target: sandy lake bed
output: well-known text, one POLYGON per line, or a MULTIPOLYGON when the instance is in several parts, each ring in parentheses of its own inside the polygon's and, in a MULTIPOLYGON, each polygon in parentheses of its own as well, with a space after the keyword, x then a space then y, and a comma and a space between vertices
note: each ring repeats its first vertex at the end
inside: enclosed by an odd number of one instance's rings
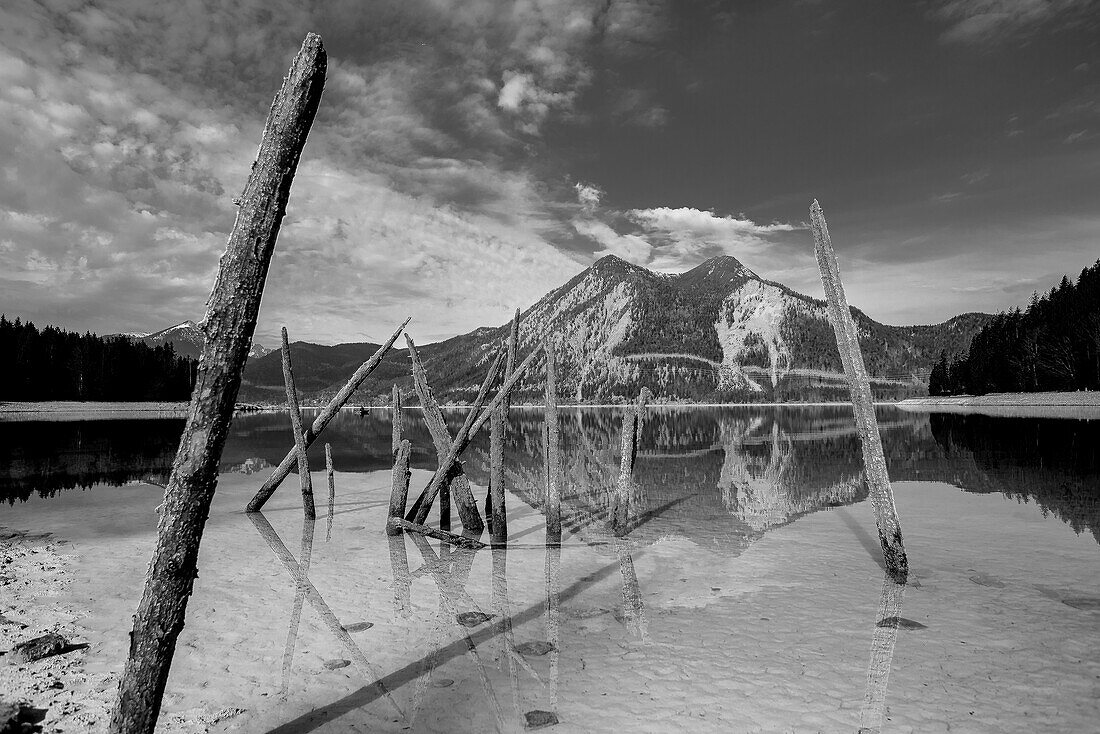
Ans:
MULTIPOLYGON (((256 475, 223 474, 202 545, 200 570, 164 699, 162 731, 523 731, 527 712, 553 711, 559 722, 551 732, 616 731, 855 732, 861 725, 893 732, 1088 731, 1100 711, 1100 593, 1094 583, 1100 557, 1097 541, 1028 505, 997 495, 967 494, 940 482, 896 482, 895 490, 913 575, 899 602, 900 627, 880 626, 885 586, 868 501, 816 512, 759 533, 726 529, 702 533, 691 519, 658 516, 623 543, 565 534, 561 549, 545 548, 541 513, 510 496, 510 549, 451 552, 401 536, 392 546, 382 529, 388 495, 389 472, 337 473, 335 511, 330 518, 321 499, 303 594, 292 572, 303 552, 303 523, 296 483, 283 486, 257 522, 240 511, 259 483, 256 475), (469 628, 456 623, 456 616, 473 610, 496 616, 469 628), (869 670, 872 648, 897 636, 891 653, 869 670)), ((6 558, 0 645, 55 629, 86 648, 25 666, 0 666, 0 686, 47 710, 43 731, 101 731, 115 691, 155 532, 161 488, 137 483, 32 499, 1 511, 6 558)), ((430 474, 418 469, 412 486, 423 486, 430 474)))

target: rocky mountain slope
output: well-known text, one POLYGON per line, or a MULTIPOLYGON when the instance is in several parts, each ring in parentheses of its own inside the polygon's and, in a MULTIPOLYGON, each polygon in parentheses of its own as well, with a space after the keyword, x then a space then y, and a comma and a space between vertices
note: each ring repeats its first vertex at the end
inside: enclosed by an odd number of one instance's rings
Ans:
MULTIPOLYGON (((693 401, 766 401, 846 399, 841 364, 824 303, 762 278, 730 256, 716 257, 683 274, 658 274, 609 255, 537 301, 521 316, 520 355, 549 340, 559 355, 559 389, 566 400, 585 403, 615 401, 635 394, 644 384, 661 399, 693 401)), ((852 308, 876 394, 885 398, 924 393, 928 372, 942 349, 951 354, 965 352, 973 336, 990 317, 984 314, 964 314, 938 325, 898 327, 881 324, 852 308)), ((472 398, 495 350, 508 333, 508 325, 482 328, 420 349, 436 392, 441 398, 462 401, 472 398)), ((301 389, 319 399, 334 393, 359 362, 374 352, 375 344, 326 346, 295 344, 295 371, 302 374, 301 389)), ((246 399, 277 399, 283 387, 276 354, 248 362, 242 396, 246 399)), ((411 390, 406 350, 396 348, 355 398, 359 403, 381 398, 395 381, 411 390)), ((543 360, 537 358, 530 379, 520 384, 520 399, 539 399, 543 360)))

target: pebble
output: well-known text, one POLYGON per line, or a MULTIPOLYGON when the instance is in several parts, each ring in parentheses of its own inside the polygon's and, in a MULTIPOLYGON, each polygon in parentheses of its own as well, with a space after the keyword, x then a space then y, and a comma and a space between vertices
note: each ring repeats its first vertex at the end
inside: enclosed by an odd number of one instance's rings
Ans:
POLYGON ((346 667, 351 664, 349 660, 343 659, 332 659, 323 662, 324 667, 329 670, 334 670, 346 667))
POLYGON ((68 646, 68 641, 63 637, 55 633, 50 633, 16 644, 10 652, 11 659, 18 663, 28 663, 60 653, 68 646))
POLYGON ((1063 604, 1079 609, 1089 611, 1100 611, 1100 597, 1080 597, 1076 598, 1067 598, 1061 600, 1063 604))
POLYGON ((438 688, 444 688, 449 687, 454 684, 455 681, 453 679, 445 678, 434 678, 430 681, 432 686, 438 688))
POLYGON ((350 633, 360 632, 371 628, 375 625, 371 622, 367 622, 359 622, 344 626, 343 629, 350 633))
POLYGON ((927 626, 916 621, 901 617, 887 617, 877 623, 877 627, 886 627, 895 626, 899 629, 908 630, 912 630, 927 629, 927 626))
POLYGON ((982 586, 993 588, 1005 588, 1005 583, 994 577, 986 574, 977 574, 977 575, 969 577, 969 580, 975 584, 982 586))

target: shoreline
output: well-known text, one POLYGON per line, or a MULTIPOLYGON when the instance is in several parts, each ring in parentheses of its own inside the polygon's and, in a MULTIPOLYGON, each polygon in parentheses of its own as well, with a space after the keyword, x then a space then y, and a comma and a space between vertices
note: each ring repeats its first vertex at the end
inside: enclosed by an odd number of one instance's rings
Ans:
POLYGON ((15 421, 52 421, 145 418, 185 418, 189 402, 132 402, 110 401, 97 402, 67 401, 44 401, 42 402, 0 402, 0 422, 15 421))
POLYGON ((898 407, 922 406, 992 407, 996 406, 1017 407, 1030 406, 1053 407, 1100 407, 1100 392, 1086 391, 1070 392, 1004 393, 994 393, 977 396, 968 395, 950 396, 932 396, 920 398, 907 398, 897 403, 898 407))

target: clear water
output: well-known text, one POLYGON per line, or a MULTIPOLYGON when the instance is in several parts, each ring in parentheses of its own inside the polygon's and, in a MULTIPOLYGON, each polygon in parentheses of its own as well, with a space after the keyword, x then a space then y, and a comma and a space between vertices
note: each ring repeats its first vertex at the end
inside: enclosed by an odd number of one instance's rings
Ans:
MULTIPOLYGON (((225 448, 220 485, 203 545, 197 582, 164 710, 244 708, 223 727, 246 731, 522 731, 529 711, 553 711, 556 731, 813 731, 1089 731, 1100 705, 1100 421, 878 411, 914 581, 902 590, 884 582, 850 409, 839 407, 654 409, 644 424, 628 533, 619 536, 606 527, 607 497, 617 477, 621 414, 614 410, 563 410, 564 538, 561 547, 544 546, 541 412, 515 408, 505 454, 510 540, 508 550, 459 551, 411 536, 389 539, 382 531, 389 489, 390 425, 388 413, 342 413, 325 432, 338 474, 333 512, 328 512, 324 472, 313 474, 319 509, 316 527, 302 524, 296 478, 291 476, 259 518, 239 511, 291 443, 286 414, 239 415, 225 448), (455 618, 471 611, 493 616, 467 628, 455 618)), ((0 424, 0 525, 72 539, 80 554, 70 598, 88 605, 92 657, 107 672, 119 667, 153 539, 158 505, 182 421, 0 424)), ((410 409, 405 436, 415 444, 413 494, 427 482, 436 460, 428 433, 410 409)), ((480 502, 488 476, 488 437, 479 437, 464 459, 480 502)), ((315 473, 325 463, 320 445, 309 454, 315 473)), ((456 430, 463 412, 448 414, 456 430)))

